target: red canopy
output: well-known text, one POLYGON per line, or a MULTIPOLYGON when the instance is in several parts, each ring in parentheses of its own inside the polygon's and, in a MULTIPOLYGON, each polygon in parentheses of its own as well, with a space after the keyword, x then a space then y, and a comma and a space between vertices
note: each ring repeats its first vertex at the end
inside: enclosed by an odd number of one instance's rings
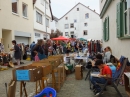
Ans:
POLYGON ((52 38, 52 40, 68 40, 70 39, 62 36, 60 36, 56 38, 52 38))
POLYGON ((74 38, 70 38, 70 40, 77 40, 74 38))

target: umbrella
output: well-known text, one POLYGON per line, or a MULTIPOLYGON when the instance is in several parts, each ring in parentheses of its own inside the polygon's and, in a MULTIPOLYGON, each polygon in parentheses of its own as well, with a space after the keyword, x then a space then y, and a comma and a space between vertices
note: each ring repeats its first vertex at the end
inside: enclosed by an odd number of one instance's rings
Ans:
POLYGON ((52 40, 68 40, 70 39, 62 36, 60 36, 56 38, 52 38, 52 40))
POLYGON ((83 41, 87 41, 87 40, 83 38, 79 38, 79 40, 83 41))
POLYGON ((71 40, 77 40, 74 38, 68 38, 71 40))

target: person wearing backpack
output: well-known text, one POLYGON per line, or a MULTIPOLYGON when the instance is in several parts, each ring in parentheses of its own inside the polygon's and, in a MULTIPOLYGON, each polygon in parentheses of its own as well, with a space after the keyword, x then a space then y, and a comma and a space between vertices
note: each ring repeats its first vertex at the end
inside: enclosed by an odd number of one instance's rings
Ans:
POLYGON ((20 65, 21 54, 20 49, 17 44, 15 39, 14 41, 13 39, 12 43, 14 46, 14 50, 13 48, 14 54, 14 58, 16 59, 17 63, 17 65, 20 65))

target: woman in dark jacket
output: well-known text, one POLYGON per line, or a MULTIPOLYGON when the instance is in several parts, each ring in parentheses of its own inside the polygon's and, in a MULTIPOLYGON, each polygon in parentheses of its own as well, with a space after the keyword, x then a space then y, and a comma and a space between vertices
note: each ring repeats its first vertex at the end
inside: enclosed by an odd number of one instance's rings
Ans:
POLYGON ((20 49, 16 43, 15 39, 14 41, 13 39, 12 43, 14 46, 14 57, 16 60, 18 65, 20 65, 21 54, 20 49))
POLYGON ((36 56, 37 53, 40 60, 41 60, 45 58, 46 58, 44 48, 43 47, 44 43, 42 39, 41 39, 39 40, 38 41, 38 42, 35 46, 33 50, 33 52, 34 52, 36 56))

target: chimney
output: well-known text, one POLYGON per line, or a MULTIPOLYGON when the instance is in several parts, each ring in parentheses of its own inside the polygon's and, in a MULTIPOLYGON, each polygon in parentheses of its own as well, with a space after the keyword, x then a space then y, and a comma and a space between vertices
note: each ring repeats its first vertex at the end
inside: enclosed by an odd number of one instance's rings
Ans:
POLYGON ((95 13, 95 8, 94 11, 95 13))
POLYGON ((88 7, 89 9, 89 6, 88 7))

